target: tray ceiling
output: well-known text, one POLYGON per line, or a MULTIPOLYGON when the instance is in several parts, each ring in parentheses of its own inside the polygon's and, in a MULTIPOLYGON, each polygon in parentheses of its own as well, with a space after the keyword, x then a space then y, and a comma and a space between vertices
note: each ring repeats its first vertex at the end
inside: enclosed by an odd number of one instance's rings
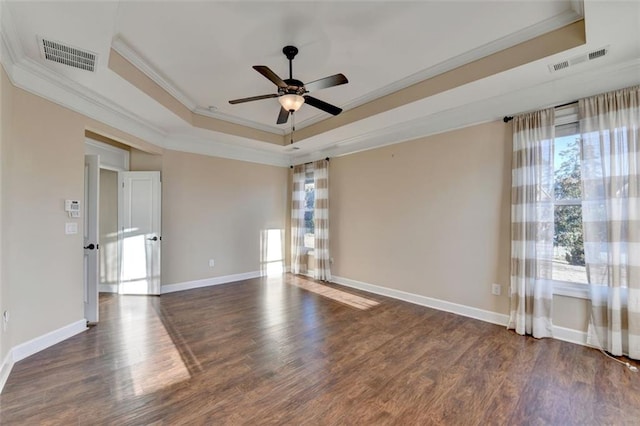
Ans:
MULTIPOLYGON (((593 90, 607 89, 613 84, 595 71, 633 62, 640 58, 640 7, 638 2, 523 1, 503 2, 478 1, 300 2, 126 2, 4 2, 2 34, 16 64, 32 69, 40 67, 59 79, 92 95, 104 105, 115 106, 172 141, 170 147, 178 146, 177 139, 232 145, 287 156, 312 156, 332 149, 347 153, 349 144, 366 149, 366 141, 395 128, 396 140, 496 118, 501 114, 514 113, 567 99, 577 90, 567 78, 575 74, 593 82, 593 90), (290 124, 275 125, 279 107, 277 98, 230 106, 227 100, 276 92, 276 86, 252 69, 252 65, 266 65, 282 77, 288 78, 288 64, 281 47, 292 44, 301 50, 293 64, 294 77, 305 82, 341 72, 349 78, 349 84, 312 92, 314 96, 345 109, 344 116, 333 117, 305 104, 296 115, 297 130, 296 153, 288 146, 290 124), (43 59, 38 41, 42 38, 98 54, 95 74, 43 59), (517 47, 585 19, 587 38, 563 45, 563 40, 538 52, 517 47), (550 65, 606 46, 607 56, 554 73, 549 70, 550 65), (495 56, 503 68, 478 61, 511 48, 509 55, 495 56), (442 75, 455 69, 456 84, 444 83, 442 75), (440 90, 426 88, 428 79, 443 86, 440 90), (566 81, 566 90, 557 89, 559 81, 566 81), (530 102, 517 95, 532 93, 530 102), (502 108, 491 105, 500 97, 502 108), (430 128, 415 130, 431 121, 430 128)), ((621 81, 633 81, 633 69, 621 81)))

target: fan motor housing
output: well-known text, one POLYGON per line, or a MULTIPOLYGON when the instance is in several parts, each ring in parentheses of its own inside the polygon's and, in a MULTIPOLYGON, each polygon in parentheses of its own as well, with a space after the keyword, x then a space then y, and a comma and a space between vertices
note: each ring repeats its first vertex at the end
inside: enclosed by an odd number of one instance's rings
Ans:
POLYGON ((279 94, 292 94, 303 95, 307 92, 302 81, 295 79, 287 79, 283 80, 287 85, 287 88, 279 88, 279 94))

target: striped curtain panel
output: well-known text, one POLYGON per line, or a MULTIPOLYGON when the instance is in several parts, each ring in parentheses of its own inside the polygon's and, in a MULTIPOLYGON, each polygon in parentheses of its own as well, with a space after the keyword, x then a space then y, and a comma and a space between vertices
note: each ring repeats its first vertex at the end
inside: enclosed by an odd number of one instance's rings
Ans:
POLYGON ((588 280, 590 285, 592 310, 588 333, 588 343, 601 347, 616 356, 626 353, 632 358, 640 360, 640 86, 599 95, 579 101, 580 126, 582 135, 583 220, 585 255, 588 280))
POLYGON ((305 165, 298 165, 293 168, 292 193, 291 230, 291 271, 295 274, 307 274, 306 252, 304 246, 304 237, 305 229, 304 216, 305 194, 305 182, 306 176, 305 165))
POLYGON ((314 251, 316 264, 315 269, 314 278, 325 281, 331 281, 329 245, 329 161, 325 160, 320 160, 313 163, 314 184, 315 190, 314 213, 315 239, 315 247, 314 251))
POLYGON ((511 235, 511 308, 508 328, 513 329, 520 334, 530 334, 537 338, 552 337, 552 325, 551 314, 553 289, 552 282, 552 268, 554 225, 553 197, 554 189, 553 150, 554 126, 554 109, 548 109, 518 116, 513 120, 513 133, 511 235))

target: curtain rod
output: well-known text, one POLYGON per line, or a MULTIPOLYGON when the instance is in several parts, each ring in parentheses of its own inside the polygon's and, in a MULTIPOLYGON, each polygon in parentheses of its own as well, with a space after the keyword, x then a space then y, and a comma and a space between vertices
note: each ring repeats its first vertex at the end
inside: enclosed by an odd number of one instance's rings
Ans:
MULTIPOLYGON (((305 165, 311 164, 314 162, 312 161, 310 162, 302 163, 305 165)), ((330 157, 326 157, 325 159, 326 161, 330 161, 330 157)), ((294 166, 295 165, 290 165, 291 170, 294 166)))
MULTIPOLYGON (((554 106, 554 108, 558 108, 570 105, 579 102, 577 101, 572 101, 566 103, 554 106)), ((511 116, 506 116, 503 118, 503 122, 506 123, 510 122, 515 117, 511 116)))

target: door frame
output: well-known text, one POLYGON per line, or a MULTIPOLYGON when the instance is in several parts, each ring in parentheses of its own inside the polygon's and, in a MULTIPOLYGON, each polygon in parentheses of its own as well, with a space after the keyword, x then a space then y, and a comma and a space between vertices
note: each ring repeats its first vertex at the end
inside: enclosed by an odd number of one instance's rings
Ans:
POLYGON ((83 289, 84 315, 88 323, 97 323, 99 319, 99 302, 98 304, 100 265, 99 242, 99 218, 100 170, 99 165, 100 159, 99 155, 85 154, 84 159, 84 195, 83 234, 83 289))
MULTIPOLYGON (((130 163, 130 155, 129 151, 92 139, 89 137, 85 137, 85 155, 99 155, 99 169, 104 169, 116 172, 123 171, 129 171, 130 163)), ((98 293, 103 292, 112 292, 111 288, 106 288, 101 285, 98 278, 98 293)), ((116 253, 117 258, 115 262, 118 262, 121 255, 119 248, 120 244, 117 244, 118 249, 116 253)), ((118 282, 115 286, 119 287, 119 275, 117 275, 118 282)), ((98 200, 100 194, 93 194, 98 200)), ((100 255, 99 257, 98 269, 100 267, 100 255)), ((98 182, 101 176, 98 173, 98 182)), ((117 202, 117 195, 114 201, 117 202)))

